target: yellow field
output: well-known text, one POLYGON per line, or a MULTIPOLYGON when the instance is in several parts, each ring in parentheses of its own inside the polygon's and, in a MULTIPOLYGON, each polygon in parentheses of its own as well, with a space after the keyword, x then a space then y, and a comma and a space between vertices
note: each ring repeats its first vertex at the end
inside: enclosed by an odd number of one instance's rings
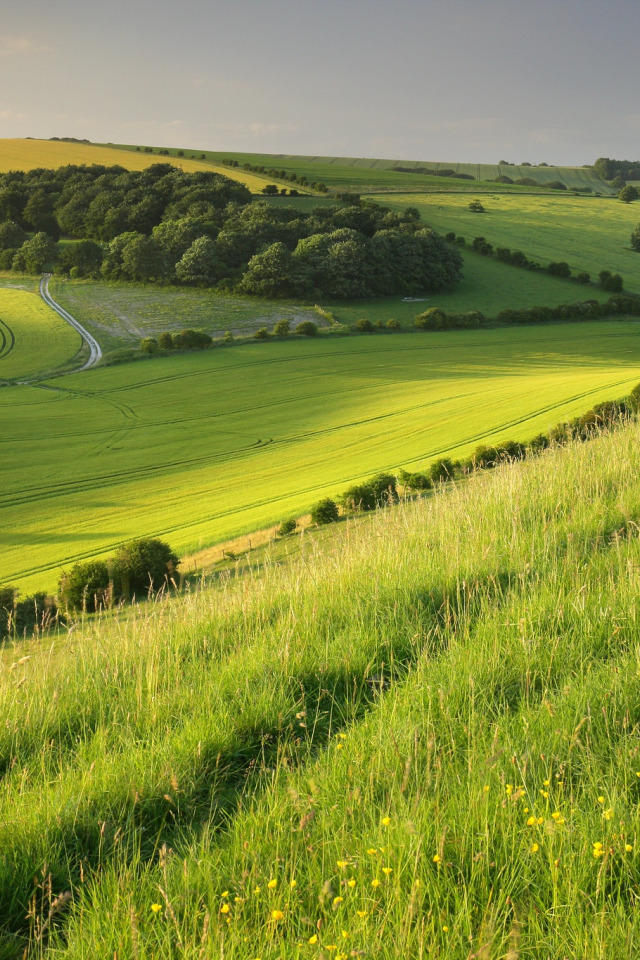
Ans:
POLYGON ((155 163, 169 163, 186 172, 205 171, 218 173, 244 184, 254 193, 259 193, 269 180, 260 176, 226 166, 183 157, 163 156, 90 144, 30 139, 0 139, 0 173, 16 170, 28 171, 40 167, 52 169, 70 164, 87 165, 96 164, 113 165, 117 164, 129 170, 142 170, 155 163))

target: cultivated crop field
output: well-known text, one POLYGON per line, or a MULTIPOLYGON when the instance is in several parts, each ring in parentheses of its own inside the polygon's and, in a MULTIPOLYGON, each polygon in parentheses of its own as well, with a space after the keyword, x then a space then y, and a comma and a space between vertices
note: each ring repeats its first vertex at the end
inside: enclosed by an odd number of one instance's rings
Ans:
POLYGON ((382 512, 369 524, 339 524, 335 541, 320 550, 308 539, 301 560, 291 568, 270 566, 246 579, 141 608, 138 615, 77 622, 70 636, 11 646, 0 663, 0 949, 6 958, 20 958, 29 942, 32 955, 80 960, 96 957, 224 960, 364 960, 501 958, 607 960, 638 955, 640 929, 635 901, 640 875, 640 705, 638 679, 640 464, 637 423, 579 447, 556 449, 523 464, 506 466, 423 501, 382 512))
POLYGON ((2 413, 3 485, 0 524, 6 532, 2 579, 30 589, 55 587, 61 568, 85 557, 112 553, 117 544, 137 536, 162 535, 180 554, 273 524, 286 516, 302 514, 322 496, 340 493, 349 483, 384 469, 424 465, 442 455, 464 455, 486 440, 527 439, 564 418, 581 413, 600 400, 624 396, 640 378, 640 328, 634 323, 612 322, 537 328, 333 338, 248 344, 93 370, 36 385, 6 388, 0 395, 2 413))
POLYGON ((390 198, 380 195, 371 198, 394 209, 403 209, 408 205, 417 207, 423 220, 437 231, 443 233, 453 231, 470 242, 477 236, 484 236, 493 246, 522 250, 530 259, 539 260, 543 266, 552 261, 567 261, 574 272, 587 271, 595 281, 600 271, 606 269, 613 273, 621 273, 628 291, 640 292, 640 256, 630 247, 630 234, 640 220, 640 204, 625 204, 614 198, 562 196, 517 196, 498 193, 483 199, 484 215, 468 211, 468 198, 453 194, 419 198, 412 194, 390 198))
POLYGON ((7 381, 26 380, 69 366, 80 355, 82 341, 78 333, 74 330, 46 305, 35 291, 32 278, 21 281, 18 277, 15 281, 0 281, 0 385, 7 381))

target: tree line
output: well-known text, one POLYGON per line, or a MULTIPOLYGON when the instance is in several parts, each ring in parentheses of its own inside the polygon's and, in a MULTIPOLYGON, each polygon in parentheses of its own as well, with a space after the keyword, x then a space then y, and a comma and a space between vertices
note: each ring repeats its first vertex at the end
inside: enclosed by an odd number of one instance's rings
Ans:
POLYGON ((211 286, 255 296, 355 298, 399 293, 406 295, 443 289, 460 279, 462 262, 458 251, 421 223, 418 211, 410 207, 400 214, 366 201, 313 209, 308 212, 254 202, 245 186, 213 173, 186 174, 167 164, 156 164, 142 172, 128 172, 120 168, 66 167, 56 171, 33 171, 29 174, 7 174, 0 178, 0 269, 40 273, 45 264, 57 259, 56 271, 67 276, 211 286), (60 231, 79 240, 60 249, 55 242, 60 231))

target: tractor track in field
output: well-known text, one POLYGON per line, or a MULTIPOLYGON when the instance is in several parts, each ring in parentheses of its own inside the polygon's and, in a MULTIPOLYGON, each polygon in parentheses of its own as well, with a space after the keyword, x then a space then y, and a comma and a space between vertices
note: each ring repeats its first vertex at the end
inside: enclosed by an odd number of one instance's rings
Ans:
POLYGON ((15 345, 15 336, 12 330, 7 323, 0 319, 0 336, 1 340, 0 345, 0 359, 6 357, 13 349, 15 345))

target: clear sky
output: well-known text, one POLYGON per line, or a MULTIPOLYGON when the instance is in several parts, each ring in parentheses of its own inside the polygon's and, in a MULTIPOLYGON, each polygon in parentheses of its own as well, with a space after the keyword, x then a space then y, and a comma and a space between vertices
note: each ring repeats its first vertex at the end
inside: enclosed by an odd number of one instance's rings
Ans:
POLYGON ((359 156, 441 161, 591 163, 600 155, 640 160, 640 0, 110 0, 106 3, 71 0, 2 0, 0 23, 0 137, 74 136, 95 141, 222 150, 359 156))

